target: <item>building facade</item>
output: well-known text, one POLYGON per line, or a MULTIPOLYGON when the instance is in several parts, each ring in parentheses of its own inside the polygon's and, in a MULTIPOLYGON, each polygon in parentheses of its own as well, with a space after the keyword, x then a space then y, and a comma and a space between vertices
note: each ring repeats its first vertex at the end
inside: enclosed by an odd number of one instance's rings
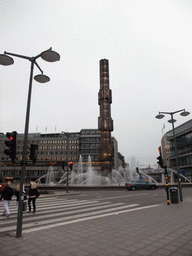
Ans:
MULTIPOLYGON (((182 174, 189 179, 192 180, 192 119, 175 128, 175 134, 177 147, 179 168, 181 173, 182 174)), ((167 134, 167 139, 170 143, 170 150, 169 167, 175 169, 176 171, 176 159, 175 148, 174 143, 173 130, 170 130, 167 134)))
POLYGON ((168 167, 169 167, 169 160, 171 155, 170 148, 170 141, 167 140, 167 134, 164 134, 163 138, 162 136, 161 145, 161 151, 164 165, 168 167))
MULTIPOLYGON (((67 162, 71 161, 74 166, 78 163, 81 155, 82 163, 86 164, 88 160, 89 155, 91 156, 92 164, 95 170, 101 171, 101 163, 99 159, 99 150, 100 146, 101 132, 97 129, 83 129, 79 132, 65 133, 66 132, 51 134, 29 133, 28 137, 28 141, 27 152, 28 157, 27 159, 28 163, 26 167, 26 180, 34 180, 47 173, 49 167, 54 165, 54 170, 58 170, 62 168, 62 161, 67 162), (38 154, 36 163, 33 165, 29 158, 30 152, 30 148, 31 144, 38 144, 38 154)), ((24 134, 17 134, 17 142, 16 163, 12 163, 9 157, 4 154, 5 144, 5 140, 7 140, 5 134, 1 133, 0 136, 0 177, 10 176, 16 179, 20 179, 21 171, 21 166, 24 134)), ((111 139, 113 144, 115 143, 113 155, 115 156, 112 160, 112 168, 118 169, 120 161, 118 159, 118 148, 116 139, 113 136, 111 139)))

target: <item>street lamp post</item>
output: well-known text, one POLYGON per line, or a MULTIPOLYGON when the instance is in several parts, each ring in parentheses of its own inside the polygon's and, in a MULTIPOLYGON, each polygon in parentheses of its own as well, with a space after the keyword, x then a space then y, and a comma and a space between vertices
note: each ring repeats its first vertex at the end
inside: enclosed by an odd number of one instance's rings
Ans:
POLYGON ((68 181, 69 175, 68 177, 69 167, 69 134, 67 131, 67 174, 66 189, 66 193, 68 193, 68 181))
POLYGON ((0 54, 0 64, 5 66, 10 65, 12 65, 14 62, 12 58, 9 55, 29 60, 31 63, 30 77, 29 82, 28 97, 26 114, 25 127, 24 137, 23 152, 21 166, 22 166, 21 171, 20 189, 19 198, 19 203, 17 219, 17 226, 16 237, 18 238, 22 236, 22 228, 23 208, 23 188, 25 176, 26 168, 26 160, 28 136, 29 119, 30 113, 30 107, 31 97, 32 85, 33 75, 34 65, 36 65, 41 72, 41 75, 37 75, 33 78, 38 82, 43 83, 50 81, 49 77, 45 75, 43 75, 43 72, 37 63, 36 60, 40 57, 46 61, 50 62, 59 61, 60 57, 60 55, 56 52, 52 51, 52 48, 49 49, 34 57, 30 57, 16 54, 7 52, 4 52, 4 54, 0 54))
POLYGON ((168 114, 171 115, 171 119, 167 121, 172 124, 173 133, 174 145, 175 150, 176 164, 178 179, 179 190, 180 196, 180 201, 183 201, 182 192, 181 182, 180 175, 179 165, 178 158, 177 144, 176 142, 175 129, 174 124, 176 121, 177 120, 173 119, 173 115, 177 113, 181 112, 180 115, 182 116, 186 116, 190 114, 187 110, 186 112, 185 109, 181 109, 183 110, 179 110, 174 112, 159 112, 159 114, 154 118, 161 119, 164 117, 164 114, 168 114))

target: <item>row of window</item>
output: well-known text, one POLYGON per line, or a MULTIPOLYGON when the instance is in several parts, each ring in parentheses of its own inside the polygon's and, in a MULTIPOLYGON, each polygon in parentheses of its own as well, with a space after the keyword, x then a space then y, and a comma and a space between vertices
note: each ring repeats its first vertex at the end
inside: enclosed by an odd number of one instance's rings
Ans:
MULTIPOLYGON (((59 141, 60 140, 43 140, 39 141, 28 141, 29 146, 31 143, 42 144, 67 144, 68 142, 67 140, 63 140, 59 141)), ((79 140, 69 140, 69 144, 79 144, 79 140)), ((17 144, 23 144, 23 140, 17 140, 17 144)))
MULTIPOLYGON (((48 155, 47 153, 48 156, 45 156, 37 157, 37 160, 59 160, 57 161, 63 160, 67 160, 67 155, 65 156, 60 157, 62 156, 53 156, 53 157, 48 155)), ((68 156, 68 160, 71 161, 77 161, 78 157, 77 156, 73 156, 72 154, 68 156)), ((9 161, 11 160, 7 157, 1 157, 1 160, 4 161, 9 161)), ((21 162, 22 158, 23 157, 18 158, 17 156, 16 160, 20 160, 21 162)), ((29 156, 28 159, 29 161, 29 156)))
MULTIPOLYGON (((68 142, 68 140, 64 140, 58 141, 60 140, 56 140, 50 141, 52 140, 46 140, 48 141, 42 140, 44 141, 40 141, 40 144, 67 144, 68 142)), ((79 143, 79 140, 69 140, 69 143, 72 144, 72 143, 77 144, 79 143)))
MULTIPOLYGON (((68 151, 40 151, 39 154, 42 155, 50 155, 48 154, 53 155, 67 155, 67 152, 68 151)), ((77 152, 71 151, 68 152, 70 155, 77 155, 80 153, 76 151, 77 152)))
MULTIPOLYGON (((190 156, 179 157, 178 160, 179 166, 183 166, 190 165, 192 164, 192 155, 188 155, 190 156)), ((170 161, 170 165, 171 167, 175 167, 176 165, 176 159, 171 159, 170 161)))
POLYGON ((189 133, 184 135, 183 135, 177 138, 176 137, 177 145, 179 147, 191 142, 192 144, 192 132, 189 133))
MULTIPOLYGON (((99 159, 98 160, 98 155, 91 155, 91 159, 93 163, 93 161, 98 161, 99 159)), ((82 155, 82 161, 87 161, 88 157, 87 155, 82 155)))
POLYGON ((86 138, 88 137, 84 138, 81 138, 81 142, 99 142, 100 140, 100 138, 98 137, 94 137, 86 138))
POLYGON ((182 157, 178 159, 179 161, 179 166, 183 166, 187 165, 192 164, 192 155, 188 156, 182 157))
MULTIPOLYGON (((180 126, 175 128, 175 134, 176 136, 181 133, 186 131, 192 128, 192 120, 189 121, 184 124, 180 126)), ((170 139, 168 138, 173 137, 173 130, 172 130, 168 132, 167 133, 167 138, 170 139)))
POLYGON ((91 144, 86 143, 88 144, 81 144, 81 148, 96 148, 94 147, 98 148, 99 146, 99 144, 95 144, 89 143, 91 144))
MULTIPOLYGON (((40 146, 39 145, 38 150, 45 149, 67 149, 67 147, 68 146, 40 146)), ((74 149, 75 150, 79 149, 79 146, 69 146, 68 148, 70 149, 74 149)), ((18 146, 17 145, 17 150, 24 149, 22 147, 18 146)))
POLYGON ((90 149, 92 150, 88 149, 83 149, 85 150, 81 150, 82 155, 84 153, 90 154, 91 153, 98 153, 98 150, 96 149, 90 149))
POLYGON ((100 131, 98 130, 85 130, 80 132, 82 133, 80 134, 85 135, 100 135, 100 131))
MULTIPOLYGON (((67 160, 67 156, 61 157, 53 157, 48 156, 44 157, 37 157, 37 160, 49 160, 62 161, 66 161, 67 160)), ((77 161, 77 157, 75 156, 69 156, 68 159, 68 161, 77 161)))

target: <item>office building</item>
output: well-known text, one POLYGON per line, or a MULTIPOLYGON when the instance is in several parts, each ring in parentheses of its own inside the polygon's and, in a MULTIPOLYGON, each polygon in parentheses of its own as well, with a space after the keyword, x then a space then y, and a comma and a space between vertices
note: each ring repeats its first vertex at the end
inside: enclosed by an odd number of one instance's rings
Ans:
MULTIPOLYGON (((101 135, 99 129, 83 129, 79 132, 65 133, 66 132, 58 133, 47 134, 35 133, 29 133, 28 137, 28 141, 27 152, 28 157, 27 159, 28 163, 26 167, 26 180, 34 180, 41 176, 46 174, 50 166, 54 166, 54 170, 60 170, 62 167, 62 162, 66 163, 71 161, 75 167, 79 161, 80 156, 81 156, 83 164, 87 163, 89 155, 91 156, 92 164, 95 170, 101 171, 101 163, 99 160, 99 153, 100 141, 101 135), (29 157, 31 144, 38 144, 38 151, 37 160, 35 166, 29 157)), ((16 180, 21 178, 20 177, 24 134, 17 134, 17 142, 16 163, 12 163, 10 158, 4 154, 5 144, 5 140, 7 140, 5 134, 1 133, 0 136, 0 177, 9 176, 14 177, 16 180)), ((122 160, 118 158, 118 147, 116 139, 113 137, 111 138, 114 152, 113 153, 114 156, 112 160, 112 168, 117 169, 122 164, 122 160)))
MULTIPOLYGON (((175 128, 175 134, 177 147, 179 168, 181 173, 182 174, 189 179, 192 180, 192 119, 175 128)), ((167 132, 167 139, 170 143, 170 150, 169 167, 175 169, 176 171, 176 163, 175 148, 174 143, 173 130, 171 130, 167 132)))

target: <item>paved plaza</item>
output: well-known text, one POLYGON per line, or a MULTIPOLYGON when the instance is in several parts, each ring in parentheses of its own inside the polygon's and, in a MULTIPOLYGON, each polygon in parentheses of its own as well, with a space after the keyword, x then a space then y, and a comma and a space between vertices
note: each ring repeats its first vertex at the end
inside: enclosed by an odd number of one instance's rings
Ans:
POLYGON ((86 218, 62 225, 37 231, 24 232, 22 238, 15 238, 15 232, 4 232, 0 233, 0 255, 4 256, 9 255, 14 255, 25 256, 29 255, 46 256, 59 256, 63 255, 70 256, 81 256, 85 255, 102 256, 123 256, 132 255, 136 256, 145 255, 160 256, 164 255, 181 256, 187 256, 192 255, 192 197, 185 197, 184 201, 177 204, 172 204, 168 206, 166 202, 155 207, 139 209, 128 212, 117 213, 92 219, 86 218))

